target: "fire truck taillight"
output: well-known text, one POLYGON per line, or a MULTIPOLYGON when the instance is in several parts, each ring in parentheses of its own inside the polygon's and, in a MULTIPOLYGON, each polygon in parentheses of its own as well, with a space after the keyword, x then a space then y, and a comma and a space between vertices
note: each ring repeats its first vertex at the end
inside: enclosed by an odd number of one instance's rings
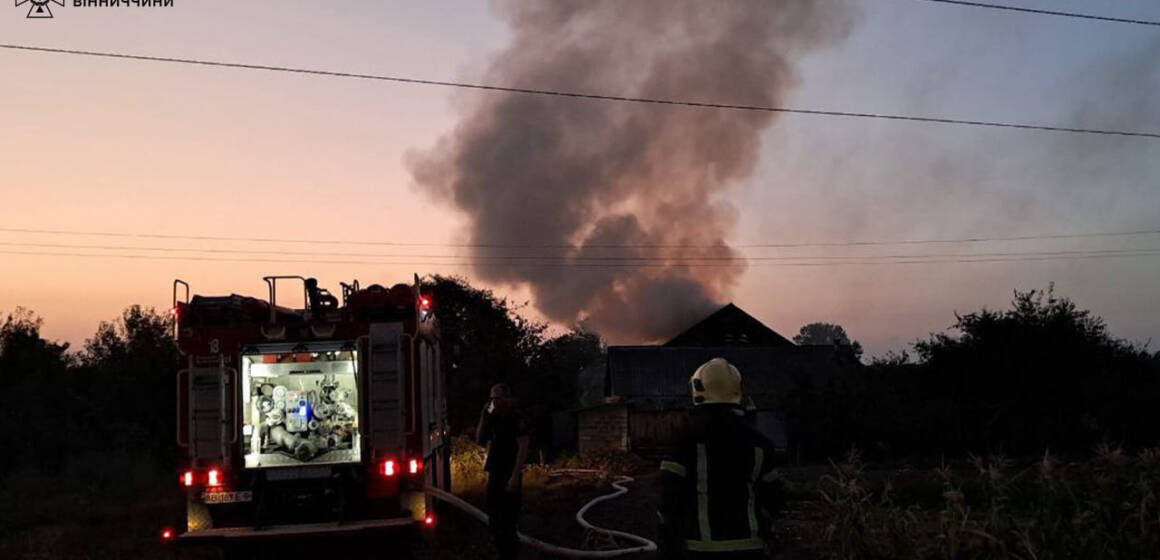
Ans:
POLYGON ((422 467, 421 462, 415 459, 411 459, 409 462, 409 470, 410 474, 416 474, 420 471, 422 467))
POLYGON ((394 459, 388 459, 382 463, 382 467, 381 472, 384 476, 390 477, 395 476, 396 472, 396 465, 394 459))
POLYGON ((211 487, 221 486, 221 472, 217 469, 210 469, 207 474, 207 485, 211 487))
POLYGON ((194 482, 194 475, 193 471, 185 471, 181 477, 181 481, 184 487, 192 487, 194 482))

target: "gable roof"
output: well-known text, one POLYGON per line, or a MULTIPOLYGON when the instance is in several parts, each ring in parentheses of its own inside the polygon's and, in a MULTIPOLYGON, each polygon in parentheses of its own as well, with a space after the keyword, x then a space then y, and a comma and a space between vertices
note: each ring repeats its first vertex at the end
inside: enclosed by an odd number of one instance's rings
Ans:
POLYGON ((799 346, 790 344, 778 346, 677 347, 657 346, 614 346, 608 348, 606 389, 610 395, 617 395, 639 409, 662 409, 685 408, 691 405, 688 381, 697 367, 713 358, 724 358, 741 371, 744 394, 753 399, 758 408, 768 408, 774 405, 776 396, 785 394, 796 386, 824 387, 829 381, 845 377, 861 369, 861 365, 852 354, 832 345, 815 345, 799 346))
POLYGON ((765 346, 793 346, 793 343, 732 303, 729 303, 678 335, 663 345, 667 347, 746 346, 750 345, 765 346))

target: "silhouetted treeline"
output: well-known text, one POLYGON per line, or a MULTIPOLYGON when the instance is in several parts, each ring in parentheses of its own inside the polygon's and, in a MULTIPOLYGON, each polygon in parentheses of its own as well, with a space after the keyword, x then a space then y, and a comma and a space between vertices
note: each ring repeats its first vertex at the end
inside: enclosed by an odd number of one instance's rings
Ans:
MULTIPOLYGON (((824 385, 815 384, 807 374, 795 380, 796 388, 781 397, 781 413, 790 437, 791 454, 809 462, 840 456, 853 446, 872 459, 932 458, 995 451, 1011 455, 1084 453, 1103 440, 1135 447, 1160 444, 1160 355, 1112 337, 1103 321, 1048 291, 1017 292, 1010 310, 985 310, 958 316, 954 334, 937 334, 915 343, 912 350, 873 362, 858 377, 824 385)), ((103 323, 78 353, 40 336, 41 320, 22 308, 0 318, 0 388, 3 392, 0 427, 0 476, 23 465, 52 470, 87 454, 114 453, 153 458, 162 468, 175 467, 175 372, 180 368, 169 316, 133 305, 113 322, 103 323)), ((437 277, 430 280, 441 325, 441 361, 447 376, 452 429, 459 433, 471 431, 492 382, 509 382, 536 423, 536 440, 546 447, 553 412, 575 409, 582 369, 603 360, 604 348, 598 335, 580 330, 547 337, 545 326, 522 318, 508 301, 457 278, 437 277)))
POLYGON ((0 474, 25 465, 54 470, 72 459, 91 454, 126 454, 149 457, 169 466, 174 462, 175 429, 174 375, 178 367, 178 354, 171 336, 171 318, 134 305, 113 322, 103 323, 78 353, 68 353, 68 345, 45 341, 40 335, 42 320, 28 311, 19 308, 5 317, 0 325, 0 384, 5 394, 0 432, 0 449, 0 474))
POLYGON ((441 361, 447 380, 449 416, 454 433, 472 433, 492 384, 502 382, 510 385, 525 411, 535 422, 533 438, 537 447, 546 446, 550 437, 552 412, 573 410, 577 405, 581 370, 594 362, 603 360, 605 349, 598 335, 577 328, 556 336, 547 336, 545 325, 527 320, 518 314, 518 308, 505 298, 496 297, 491 291, 472 287, 462 278, 437 276, 426 281, 431 288, 441 332, 441 361))
MULTIPOLYGON (((155 460, 161 468, 176 468, 175 374, 182 365, 172 337, 172 317, 132 305, 116 321, 103 323, 79 351, 71 352, 67 343, 50 342, 41 337, 42 319, 20 307, 0 319, 0 428, 0 476, 24 465, 54 471, 73 459, 95 453, 127 454, 155 460)), ((598 336, 577 329, 549 337, 544 325, 525 320, 508 301, 457 278, 436 277, 427 281, 433 292, 442 340, 441 361, 447 376, 449 414, 454 432, 471 432, 492 383, 509 382, 535 422, 535 440, 544 447, 550 439, 552 411, 575 409, 580 370, 603 357, 603 346, 598 336)))
POLYGON ((1103 440, 1135 447, 1160 444, 1160 353, 1150 354, 1147 349, 1112 337, 1103 321, 1049 290, 1017 292, 1009 310, 984 310, 957 316, 953 334, 936 334, 913 344, 913 355, 905 352, 872 362, 858 378, 816 387, 807 377, 796 380, 796 389, 783 397, 783 411, 791 437, 791 453, 809 461, 840 456, 854 446, 873 459, 934 458, 992 451, 1015 455, 1042 455, 1047 448, 1053 453, 1085 454, 1103 440))

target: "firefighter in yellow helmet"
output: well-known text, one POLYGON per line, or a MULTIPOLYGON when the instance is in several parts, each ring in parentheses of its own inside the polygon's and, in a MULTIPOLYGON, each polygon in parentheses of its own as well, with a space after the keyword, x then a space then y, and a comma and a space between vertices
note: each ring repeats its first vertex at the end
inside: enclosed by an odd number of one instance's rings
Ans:
POLYGON ((759 559, 764 557, 778 481, 773 462, 774 445, 747 422, 742 407, 742 380, 739 370, 722 358, 716 358, 700 366, 689 380, 694 405, 679 441, 676 454, 661 464, 662 503, 660 509, 663 558, 759 559))

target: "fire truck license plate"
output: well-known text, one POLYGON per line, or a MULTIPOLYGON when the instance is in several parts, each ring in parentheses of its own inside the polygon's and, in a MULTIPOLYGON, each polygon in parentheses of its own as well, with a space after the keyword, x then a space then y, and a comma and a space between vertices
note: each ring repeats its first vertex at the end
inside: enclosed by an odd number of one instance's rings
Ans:
POLYGON ((252 502, 252 492, 248 491, 238 491, 236 492, 203 492, 202 497, 205 504, 220 504, 242 502, 252 502))

